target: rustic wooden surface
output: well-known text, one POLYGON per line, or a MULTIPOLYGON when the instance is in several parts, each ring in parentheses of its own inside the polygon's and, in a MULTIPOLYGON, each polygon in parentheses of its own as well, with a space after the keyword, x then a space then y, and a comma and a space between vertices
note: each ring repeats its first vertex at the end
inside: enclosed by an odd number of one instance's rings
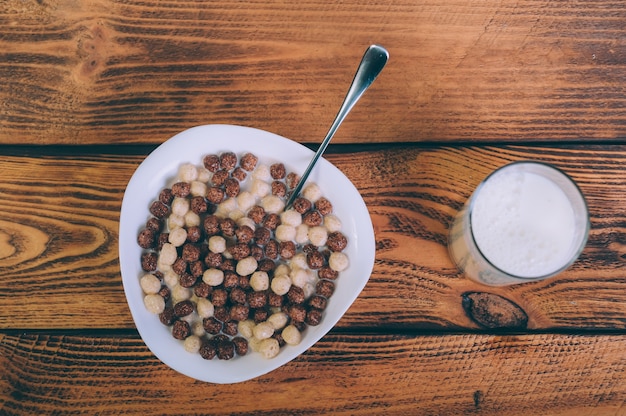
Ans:
POLYGON ((235 414, 580 415, 626 415, 626 224, 626 3, 606 0, 580 2, 500 1, 391 1, 293 2, 276 0, 247 2, 221 1, 7 0, 0 2, 0 380, 0 414, 235 414), (302 356, 265 376, 232 386, 197 382, 166 367, 148 350, 136 331, 124 297, 118 261, 119 212, 125 187, 137 166, 154 147, 184 128, 207 123, 241 124, 269 130, 304 143, 318 143, 335 114, 366 45, 379 42, 390 50, 390 63, 340 129, 327 156, 360 190, 371 214, 376 236, 376 261, 369 283, 337 326, 302 356), (447 256, 446 235, 453 216, 482 179, 503 163, 530 158, 552 163, 573 176, 587 199, 591 217, 590 240, 577 262, 563 274, 547 281, 502 288, 485 287, 462 277, 447 256))

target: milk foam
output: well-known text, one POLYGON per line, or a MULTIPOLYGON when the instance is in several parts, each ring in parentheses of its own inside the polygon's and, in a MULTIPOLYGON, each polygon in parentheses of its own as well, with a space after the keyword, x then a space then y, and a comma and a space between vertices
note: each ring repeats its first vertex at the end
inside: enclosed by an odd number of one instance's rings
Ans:
POLYGON ((556 271, 568 263, 572 255, 573 243, 575 235, 575 216, 571 203, 563 191, 552 181, 536 174, 525 172, 499 172, 484 183, 474 202, 471 214, 472 232, 477 245, 483 254, 492 264, 509 274, 524 277, 537 277, 546 275, 556 271))

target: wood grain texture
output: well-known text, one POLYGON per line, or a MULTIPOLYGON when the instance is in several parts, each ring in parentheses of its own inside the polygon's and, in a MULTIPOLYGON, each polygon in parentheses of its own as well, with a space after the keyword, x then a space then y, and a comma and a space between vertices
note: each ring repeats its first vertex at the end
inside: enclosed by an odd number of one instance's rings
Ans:
POLYGON ((379 42, 390 50, 390 64, 337 133, 336 142, 521 141, 605 139, 614 140, 626 138, 626 3, 614 0, 580 2, 500 1, 370 1, 350 0, 339 2, 269 0, 242 2, 73 0, 4 0, 0 5, 0 143, 65 144, 106 143, 160 143, 185 128, 206 123, 241 124, 266 129, 302 142, 320 142, 336 112, 366 45, 379 42))
MULTIPOLYGON (((328 158, 351 179, 363 196, 373 220, 377 247, 374 271, 365 289, 338 325, 343 328, 418 329, 462 330, 480 328, 465 312, 461 301, 465 292, 486 292, 501 296, 519 306, 528 316, 528 329, 622 330, 626 329, 626 228, 624 222, 626 207, 626 145, 554 147, 389 147, 382 150, 328 154, 328 158), (563 274, 547 281, 504 288, 490 288, 472 282, 462 276, 450 261, 446 250, 447 230, 454 215, 481 180, 494 169, 508 162, 523 159, 535 159, 552 163, 566 171, 578 182, 589 203, 592 227, 588 244, 577 262, 563 274)), ((143 157, 101 154, 96 156, 70 154, 44 157, 0 156, 0 170, 8 180, 0 182, 0 304, 0 328, 133 328, 123 292, 117 259, 119 209, 126 184, 143 157)))
POLYGON ((137 336, 50 335, 25 333, 20 335, 0 335, 0 412, 7 415, 60 414, 160 414, 234 414, 287 415, 326 414, 450 415, 469 414, 492 415, 578 415, 583 414, 606 415, 624 414, 626 357, 624 336, 537 335, 499 336, 480 335, 412 336, 329 334, 303 355, 275 371, 250 381, 232 385, 216 385, 196 381, 175 372, 156 359, 137 336))

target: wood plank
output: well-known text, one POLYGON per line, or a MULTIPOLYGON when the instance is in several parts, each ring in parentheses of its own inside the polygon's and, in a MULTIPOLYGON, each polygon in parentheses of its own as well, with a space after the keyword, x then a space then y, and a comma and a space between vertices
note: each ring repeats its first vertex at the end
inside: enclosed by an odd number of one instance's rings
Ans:
POLYGON ((485 335, 398 335, 330 334, 298 358, 273 372, 247 382, 231 385, 216 385, 195 381, 170 369, 155 358, 137 336, 52 335, 28 333, 17 335, 0 334, 0 409, 7 414, 54 414, 76 409, 92 414, 116 414, 123 403, 125 414, 250 414, 268 415, 299 414, 379 414, 446 415, 469 414, 494 415, 576 415, 581 414, 608 415, 623 414, 626 396, 624 335, 589 336, 548 334, 509 336, 485 335))
POLYGON ((188 127, 210 123, 244 124, 273 131, 301 142, 320 142, 339 106, 366 45, 379 42, 390 50, 390 64, 337 134, 335 142, 441 142, 498 140, 515 141, 618 139, 626 137, 625 37, 626 4, 613 0, 544 3, 531 0, 446 1, 327 2, 274 0, 205 2, 177 1, 120 2, 111 0, 36 2, 5 0, 0 9, 0 143, 63 144, 108 143, 159 143, 188 127))
MULTIPOLYGON (((626 322, 626 254, 624 216, 626 209, 626 145, 598 146, 526 147, 434 147, 390 148, 372 151, 329 154, 328 158, 352 180, 363 195, 372 217, 376 235, 377 250, 374 271, 366 288, 340 323, 339 327, 380 327, 452 329, 479 328, 462 307, 463 294, 467 292, 485 292, 500 296, 518 305, 528 316, 528 327, 532 329, 568 328, 573 329, 624 329, 626 322), (572 175, 586 195, 590 209, 592 228, 588 245, 571 269, 551 280, 505 288, 490 288, 469 281, 460 274, 448 258, 446 247, 447 229, 454 215, 482 178, 494 169, 510 161, 536 159, 553 163, 572 175)), ((133 324, 126 305, 117 263, 119 210, 126 183, 141 160, 140 156, 93 156, 62 155, 45 157, 0 156, 0 170, 9 180, 0 182, 0 320, 0 328, 132 328, 133 324)))

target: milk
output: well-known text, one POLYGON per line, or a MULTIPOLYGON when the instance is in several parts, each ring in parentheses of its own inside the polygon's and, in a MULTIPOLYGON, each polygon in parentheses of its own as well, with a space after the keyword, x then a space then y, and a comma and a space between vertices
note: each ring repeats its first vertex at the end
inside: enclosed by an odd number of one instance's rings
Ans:
POLYGON ((502 171, 495 175, 485 182, 475 198, 470 212, 472 233, 477 246, 488 261, 501 270, 511 275, 528 278, 545 276, 555 272, 567 265, 572 256, 576 226, 574 210, 570 201, 564 191, 552 181, 535 173, 518 171, 502 171))

